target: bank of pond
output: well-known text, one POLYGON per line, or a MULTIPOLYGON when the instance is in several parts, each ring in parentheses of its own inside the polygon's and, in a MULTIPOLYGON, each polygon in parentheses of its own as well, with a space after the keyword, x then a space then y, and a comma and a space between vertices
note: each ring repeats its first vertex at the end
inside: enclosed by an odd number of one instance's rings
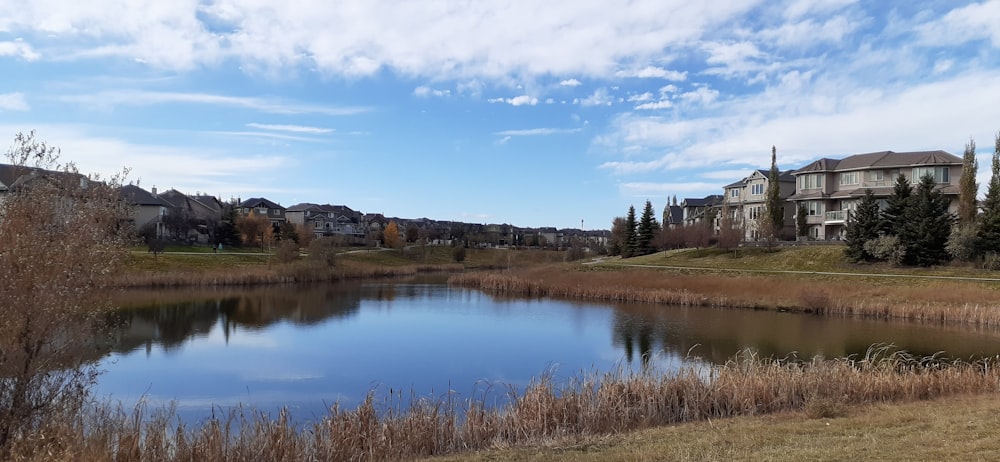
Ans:
MULTIPOLYGON (((1000 334, 990 327, 755 310, 739 310, 630 301, 607 301, 498 295, 443 282, 438 278, 409 281, 128 291, 118 300, 122 308, 109 314, 108 355, 98 359, 104 372, 93 390, 98 409, 69 417, 48 434, 68 436, 56 450, 73 450, 92 460, 386 460, 449 453, 562 438, 574 439, 678 422, 795 410, 830 416, 853 404, 929 399, 950 394, 995 392, 1000 386, 996 357, 1000 352, 1000 334)), ((37 441, 20 449, 31 455, 49 443, 37 441)))

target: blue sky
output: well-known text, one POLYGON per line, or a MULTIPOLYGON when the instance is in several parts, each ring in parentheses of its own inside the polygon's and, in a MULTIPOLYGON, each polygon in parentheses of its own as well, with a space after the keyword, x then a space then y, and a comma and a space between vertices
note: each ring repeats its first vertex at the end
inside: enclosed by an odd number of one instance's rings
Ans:
POLYGON ((0 137, 34 129, 38 137, 63 148, 62 160, 75 162, 83 171, 108 174, 127 166, 140 186, 243 198, 262 196, 287 206, 300 202, 345 204, 359 210, 395 216, 541 226, 606 228, 633 203, 639 209, 648 198, 659 211, 670 196, 703 197, 759 168, 769 167, 771 145, 776 145, 781 169, 797 168, 817 158, 887 150, 944 150, 960 155, 970 138, 978 143, 981 184, 987 180, 995 133, 1000 129, 1000 2, 801 0, 776 1, 600 0, 552 1, 459 1, 89 0, 10 0, 0 3, 0 137))

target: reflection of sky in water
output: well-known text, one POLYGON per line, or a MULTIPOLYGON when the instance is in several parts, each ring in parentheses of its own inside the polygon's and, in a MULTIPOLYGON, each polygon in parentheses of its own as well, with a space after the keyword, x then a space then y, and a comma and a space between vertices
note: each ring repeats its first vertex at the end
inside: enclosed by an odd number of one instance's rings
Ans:
POLYGON ((296 287, 275 288, 283 293, 242 294, 243 301, 200 304, 197 309, 171 307, 159 312, 143 311, 139 321, 133 320, 124 345, 104 361, 97 392, 130 406, 142 396, 155 407, 174 401, 181 417, 197 419, 242 403, 269 412, 287 405, 299 419, 320 416, 333 402, 351 408, 374 390, 379 402, 388 398, 432 397, 483 398, 489 403, 499 402, 511 386, 522 392, 533 379, 550 372, 558 385, 581 375, 642 368, 644 353, 652 370, 671 371, 685 363, 722 362, 748 346, 768 355, 783 356, 796 351, 799 356, 857 354, 873 343, 890 342, 918 351, 954 350, 958 356, 1000 353, 999 337, 991 332, 980 333, 923 326, 772 313, 673 307, 658 305, 601 305, 551 300, 495 299, 476 291, 436 285, 370 285, 348 293, 314 291, 295 296, 296 287), (155 339, 165 331, 171 336, 161 344, 155 339))

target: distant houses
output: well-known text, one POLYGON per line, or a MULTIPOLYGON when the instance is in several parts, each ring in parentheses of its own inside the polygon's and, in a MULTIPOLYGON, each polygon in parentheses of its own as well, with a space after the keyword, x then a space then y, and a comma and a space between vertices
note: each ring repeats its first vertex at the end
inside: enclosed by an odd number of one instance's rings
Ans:
MULTIPOLYGON (((934 178, 940 192, 951 200, 950 212, 957 211, 958 181, 962 173, 962 158, 938 149, 934 151, 904 152, 886 151, 852 155, 840 159, 822 158, 795 170, 788 170, 779 174, 779 197, 784 205, 784 225, 778 234, 787 240, 798 234, 809 240, 838 241, 843 239, 847 221, 868 188, 883 202, 892 195, 894 182, 900 174, 915 185, 922 176, 929 174, 934 178), (805 215, 805 230, 796 230, 796 216, 801 207, 805 215)), ((663 218, 664 228, 673 229, 698 225, 710 218, 713 223, 705 225, 718 231, 723 213, 727 213, 743 232, 745 242, 761 239, 757 224, 765 208, 766 193, 770 182, 769 170, 753 170, 745 177, 723 187, 723 195, 710 195, 703 198, 685 198, 678 205, 675 200, 664 208, 663 218)))

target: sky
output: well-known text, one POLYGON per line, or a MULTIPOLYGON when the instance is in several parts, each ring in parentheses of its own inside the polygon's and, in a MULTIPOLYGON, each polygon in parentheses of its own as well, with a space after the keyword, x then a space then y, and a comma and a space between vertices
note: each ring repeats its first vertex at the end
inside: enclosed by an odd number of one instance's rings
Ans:
POLYGON ((1000 1, 712 0, 393 1, 373 0, 6 0, 0 6, 0 149, 12 145, 15 133, 35 130, 37 138, 61 148, 61 160, 105 176, 127 167, 130 181, 143 187, 236 198, 264 197, 285 206, 303 202, 342 204, 369 214, 534 227, 606 229, 633 204, 640 211, 648 199, 659 213, 670 197, 705 197, 769 164, 774 145, 780 170, 799 168, 818 158, 882 151, 944 150, 960 156, 971 139, 977 143, 980 185, 985 185, 1000 123, 1000 1))

